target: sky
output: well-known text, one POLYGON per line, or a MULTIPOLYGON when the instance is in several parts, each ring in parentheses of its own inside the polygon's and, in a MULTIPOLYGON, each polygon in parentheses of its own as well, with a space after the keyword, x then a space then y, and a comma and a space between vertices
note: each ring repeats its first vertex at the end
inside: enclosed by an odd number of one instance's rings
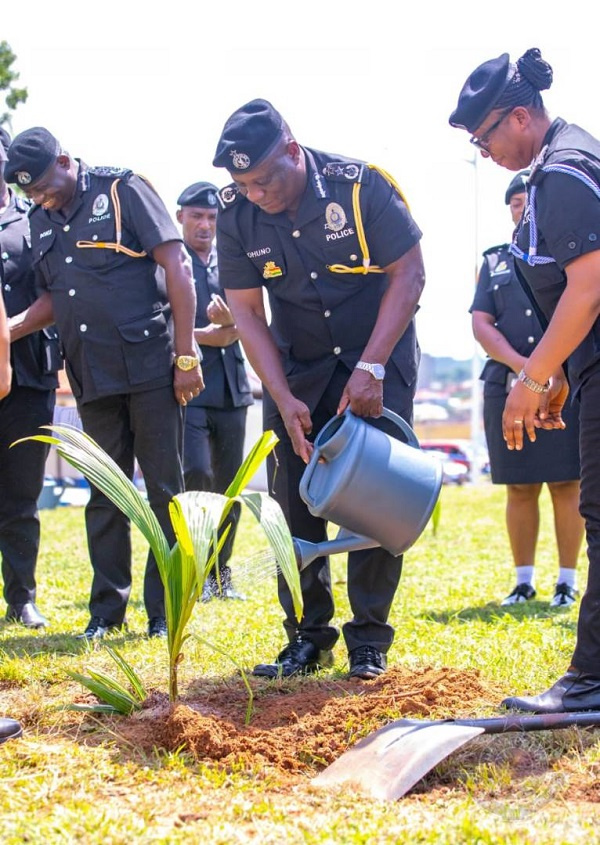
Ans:
POLYGON ((288 3, 272 0, 230 0, 214 3, 171 0, 86 3, 64 0, 59 4, 30 0, 26 3, 4 3, 0 15, 0 40, 6 40, 17 55, 18 84, 28 88, 29 100, 12 115, 13 134, 35 125, 45 126, 57 136, 66 150, 92 165, 126 166, 150 179, 173 215, 180 190, 198 180, 209 180, 221 187, 230 181, 225 171, 214 169, 211 163, 224 122, 237 107, 256 97, 267 98, 281 111, 301 144, 378 164, 395 176, 423 233, 422 244, 427 280, 416 322, 421 346, 427 354, 465 359, 481 355, 472 338, 469 311, 482 250, 510 239, 511 221, 503 196, 512 175, 488 160, 475 160, 467 134, 447 124, 466 76, 482 62, 508 51, 513 61, 531 47, 539 47, 554 69, 555 83, 543 98, 551 117, 561 116, 600 137, 600 117, 594 83, 600 76, 600 58, 596 45, 596 3, 577 2, 577 19, 569 23, 563 6, 552 0, 543 5, 509 1, 495 7, 459 0, 444 4, 423 2, 408 10, 399 0, 288 3))

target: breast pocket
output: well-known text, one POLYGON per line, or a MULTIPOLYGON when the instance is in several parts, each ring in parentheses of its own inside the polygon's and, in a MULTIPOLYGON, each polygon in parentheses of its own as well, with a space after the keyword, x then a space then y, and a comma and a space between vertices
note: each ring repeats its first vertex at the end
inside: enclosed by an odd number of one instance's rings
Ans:
POLYGON ((132 385, 139 384, 159 378, 171 366, 172 354, 172 344, 165 316, 162 311, 157 311, 150 314, 122 323, 118 327, 122 342, 122 348, 128 374, 129 380, 132 385))
POLYGON ((504 310, 508 307, 509 287, 511 276, 510 272, 496 274, 490 277, 488 288, 488 292, 491 293, 494 301, 495 312, 497 319, 501 316, 504 310))

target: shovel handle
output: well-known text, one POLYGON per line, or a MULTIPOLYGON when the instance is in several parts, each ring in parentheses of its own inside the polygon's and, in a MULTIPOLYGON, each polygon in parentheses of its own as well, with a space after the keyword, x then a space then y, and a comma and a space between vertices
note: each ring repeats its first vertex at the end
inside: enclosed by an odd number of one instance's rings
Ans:
POLYGON ((561 729, 573 726, 587 727, 600 726, 600 712, 584 712, 540 714, 526 716, 515 714, 499 717, 475 719, 442 720, 437 724, 451 724, 460 726, 482 728, 484 733, 493 734, 508 732, 532 731, 561 729))

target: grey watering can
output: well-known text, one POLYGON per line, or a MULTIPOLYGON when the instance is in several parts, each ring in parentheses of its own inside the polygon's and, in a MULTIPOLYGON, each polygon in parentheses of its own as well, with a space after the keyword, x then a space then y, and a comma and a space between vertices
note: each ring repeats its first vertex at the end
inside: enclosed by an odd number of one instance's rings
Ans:
POLYGON ((391 436, 370 424, 347 409, 343 414, 334 417, 321 429, 314 442, 314 450, 301 479, 299 492, 311 513, 339 525, 340 529, 335 539, 315 544, 295 537, 294 544, 299 567, 301 571, 319 556, 381 546, 395 556, 402 554, 417 540, 428 522, 439 495, 442 483, 442 467, 440 462, 420 449, 417 437, 407 422, 394 412, 384 408, 382 416, 394 423, 406 441, 391 436))

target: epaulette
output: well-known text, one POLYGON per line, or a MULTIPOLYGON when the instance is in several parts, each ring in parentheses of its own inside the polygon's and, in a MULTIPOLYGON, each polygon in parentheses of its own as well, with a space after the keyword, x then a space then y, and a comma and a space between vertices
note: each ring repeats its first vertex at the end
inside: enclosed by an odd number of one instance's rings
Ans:
POLYGON ((504 249, 509 249, 509 244, 507 243, 502 244, 490 247, 483 252, 483 256, 486 256, 490 254, 498 252, 504 249))
POLYGON ((353 162, 341 161, 339 162, 331 162, 324 166, 322 170, 323 176, 330 181, 336 181, 358 183, 367 183, 369 174, 369 167, 362 162, 353 162))
POLYGON ((231 184, 221 189, 217 192, 217 196, 221 209, 225 210, 233 206, 242 196, 235 184, 231 184))
POLYGON ((114 178, 124 178, 133 174, 132 169, 109 166, 95 166, 88 168, 88 172, 93 175, 98 176, 114 178))

